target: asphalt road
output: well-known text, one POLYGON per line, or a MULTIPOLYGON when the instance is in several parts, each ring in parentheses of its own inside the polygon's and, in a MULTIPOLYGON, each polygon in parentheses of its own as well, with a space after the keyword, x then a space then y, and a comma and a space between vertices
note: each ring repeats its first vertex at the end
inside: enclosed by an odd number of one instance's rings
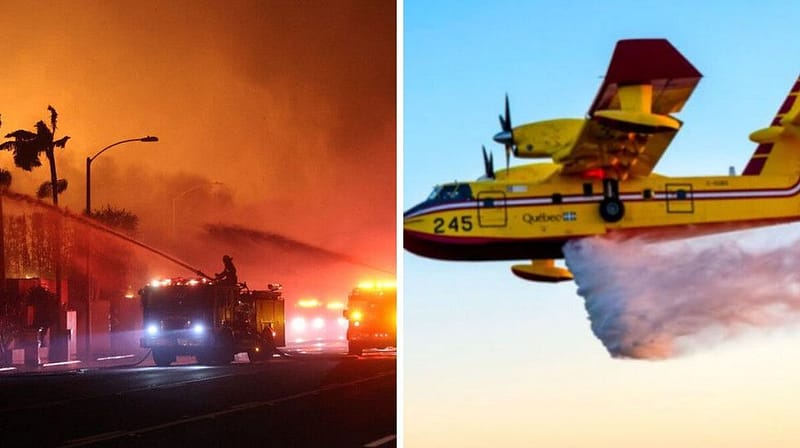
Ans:
POLYGON ((33 446, 207 447, 258 446, 294 447, 396 447, 396 357, 388 355, 358 357, 318 354, 274 359, 258 363, 241 363, 215 367, 188 365, 159 368, 150 366, 88 369, 46 374, 40 373, 5 375, 0 378, 0 447, 33 446))

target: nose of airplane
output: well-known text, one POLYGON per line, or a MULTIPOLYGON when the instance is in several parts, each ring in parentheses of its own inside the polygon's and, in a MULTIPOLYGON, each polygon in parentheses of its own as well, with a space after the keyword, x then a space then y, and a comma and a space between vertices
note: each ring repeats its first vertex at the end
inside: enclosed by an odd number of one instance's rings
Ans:
POLYGON ((442 260, 464 260, 471 258, 469 245, 464 246, 452 238, 442 234, 435 234, 425 230, 427 225, 425 218, 406 218, 404 221, 403 236, 403 245, 404 249, 416 255, 428 258, 442 260))
POLYGON ((428 237, 425 231, 424 233, 425 218, 414 216, 414 212, 417 207, 413 207, 404 213, 403 228, 403 247, 410 252, 420 256, 435 258, 434 252, 430 246, 431 242, 428 237))
POLYGON ((422 233, 411 228, 404 222, 403 235, 403 245, 404 249, 416 255, 431 258, 436 258, 434 254, 436 252, 431 246, 431 242, 422 233))

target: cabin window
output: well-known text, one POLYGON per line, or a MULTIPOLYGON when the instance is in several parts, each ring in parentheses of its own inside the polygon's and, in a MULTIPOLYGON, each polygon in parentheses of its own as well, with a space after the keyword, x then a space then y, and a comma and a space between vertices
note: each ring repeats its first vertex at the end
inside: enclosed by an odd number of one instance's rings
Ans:
POLYGON ((583 186, 583 195, 586 196, 592 196, 593 194, 593 184, 591 183, 584 183, 583 186))
POLYGON ((647 188, 649 189, 643 189, 643 198, 646 199, 651 199, 652 197, 652 189, 647 188))
POLYGON ((687 194, 686 190, 680 189, 676 191, 676 198, 680 200, 684 200, 687 198, 687 194))
POLYGON ((552 196, 552 200, 553 204, 560 204, 563 202, 563 198, 561 194, 559 193, 554 193, 552 196))

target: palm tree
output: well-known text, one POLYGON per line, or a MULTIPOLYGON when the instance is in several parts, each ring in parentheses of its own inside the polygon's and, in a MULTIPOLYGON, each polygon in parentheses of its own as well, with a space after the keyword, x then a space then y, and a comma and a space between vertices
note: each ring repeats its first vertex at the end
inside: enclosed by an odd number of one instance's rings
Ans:
POLYGON ((57 125, 57 111, 51 106, 47 106, 50 113, 50 128, 41 120, 35 124, 36 133, 21 129, 4 136, 13 139, 0 144, 0 150, 12 150, 13 154, 15 165, 27 171, 31 171, 35 167, 41 166, 40 154, 44 152, 49 162, 51 178, 50 188, 54 205, 58 205, 58 194, 62 188, 52 188, 52 185, 60 186, 64 181, 57 178, 54 149, 57 147, 64 148, 70 136, 66 136, 56 141, 55 136, 57 125))
MULTIPOLYGON (((50 189, 54 205, 58 207, 58 195, 66 186, 66 181, 58 179, 56 169, 54 148, 64 148, 70 136, 66 136, 58 140, 54 140, 57 127, 57 112, 52 106, 48 105, 48 110, 50 114, 50 128, 41 120, 35 124, 36 133, 22 129, 12 132, 4 137, 15 139, 0 143, 0 150, 9 150, 13 151, 15 165, 27 171, 31 171, 35 167, 41 166, 40 154, 44 153, 48 159, 51 173, 50 189)), ((62 295, 61 286, 61 223, 59 219, 57 229, 55 258, 55 270, 56 296, 60 302, 62 295)), ((66 322, 66 314, 61 312, 60 328, 65 328, 66 322)))

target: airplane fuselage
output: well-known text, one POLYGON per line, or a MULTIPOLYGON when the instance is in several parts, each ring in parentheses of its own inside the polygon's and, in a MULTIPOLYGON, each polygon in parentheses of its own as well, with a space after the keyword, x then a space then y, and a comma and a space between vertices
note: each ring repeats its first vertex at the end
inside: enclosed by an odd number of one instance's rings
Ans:
POLYGON ((605 195, 601 179, 574 178, 552 175, 536 180, 514 179, 513 169, 507 179, 490 179, 439 186, 429 199, 406 211, 404 215, 404 247, 411 252, 425 257, 448 260, 506 260, 563 258, 562 247, 570 239, 609 234, 625 237, 639 236, 651 240, 673 239, 800 220, 800 176, 667 177, 655 175, 647 177, 629 179, 619 185, 618 199, 624 206, 623 216, 616 222, 608 222, 598 210, 605 195))
POLYGON ((796 80, 769 125, 748 135, 756 147, 741 176, 668 177, 654 174, 653 170, 683 123, 671 115, 680 111, 703 75, 665 39, 632 39, 618 41, 602 84, 585 118, 542 120, 513 127, 507 95, 499 132, 492 138, 505 148, 506 170, 493 170, 493 157, 483 149, 485 176, 474 182, 441 184, 427 200, 404 212, 404 247, 412 253, 432 258, 450 260, 532 260, 529 264, 512 265, 512 273, 526 280, 556 282, 574 278, 567 268, 557 266, 553 260, 564 257, 563 246, 572 239, 608 235, 618 238, 638 237, 650 241, 683 238, 800 220, 800 92, 800 77, 796 80), (553 163, 536 163, 508 168, 510 154, 520 158, 550 159, 553 163))

